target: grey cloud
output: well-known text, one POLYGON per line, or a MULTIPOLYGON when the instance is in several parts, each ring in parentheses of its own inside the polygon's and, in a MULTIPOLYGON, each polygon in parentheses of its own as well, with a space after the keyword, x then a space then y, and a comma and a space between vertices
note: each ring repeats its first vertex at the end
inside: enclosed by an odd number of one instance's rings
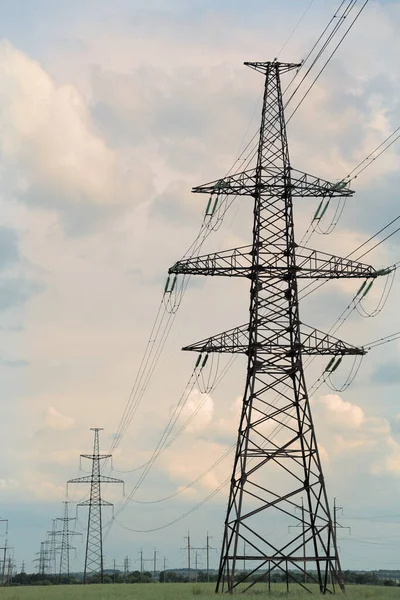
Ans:
POLYGON ((4 359, 0 359, 0 366, 16 368, 29 366, 30 364, 28 361, 19 359, 14 360, 4 359))
POLYGON ((197 203, 196 198, 190 197, 190 189, 186 182, 182 182, 176 181, 165 189, 163 193, 157 195, 153 201, 150 208, 150 217, 160 218, 164 221, 169 221, 174 224, 180 223, 181 226, 190 227, 194 227, 198 226, 199 218, 197 203))
POLYGON ((400 383, 400 363, 393 361, 378 365, 375 369, 371 376, 371 382, 375 384, 382 385, 394 385, 400 383))
POLYGON ((0 332, 15 333, 19 333, 23 331, 24 331, 24 327, 21 325, 0 325, 0 332))
MULTIPOLYGON (((254 92, 245 85, 246 77, 234 77, 231 70, 216 66, 212 69, 192 69, 177 67, 170 73, 155 68, 137 69, 130 75, 104 71, 97 67, 92 70, 93 104, 92 111, 98 126, 114 146, 127 145, 136 146, 147 142, 156 143, 166 164, 182 172, 188 172, 201 165, 203 169, 217 153, 226 153, 232 146, 236 148, 238 139, 247 125, 248 114, 254 107, 254 92)), ((239 64, 237 70, 246 71, 239 64)))
POLYGON ((0 282, 0 310, 4 311, 5 310, 19 306, 27 302, 31 298, 37 294, 41 293, 44 289, 43 285, 39 283, 30 281, 14 277, 16 278, 3 278, 0 282))
POLYGON ((6 227, 0 227, 0 268, 4 268, 14 264, 19 260, 18 239, 16 231, 10 228, 6 227))

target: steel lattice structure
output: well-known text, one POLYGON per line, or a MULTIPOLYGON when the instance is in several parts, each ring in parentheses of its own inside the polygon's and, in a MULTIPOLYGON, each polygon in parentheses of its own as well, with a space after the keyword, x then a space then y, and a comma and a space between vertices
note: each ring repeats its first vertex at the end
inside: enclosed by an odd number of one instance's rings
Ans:
POLYGON ((84 583, 87 582, 88 577, 95 575, 99 576, 100 582, 103 582, 103 537, 102 514, 102 506, 108 506, 112 508, 113 504, 103 499, 101 493, 101 483, 117 483, 124 484, 123 480, 101 475, 100 462, 111 457, 111 455, 99 453, 99 432, 103 428, 91 428, 94 433, 94 443, 93 454, 82 454, 80 458, 85 458, 92 461, 92 470, 91 475, 69 480, 67 484, 74 483, 90 483, 90 495, 88 500, 79 503, 78 506, 89 506, 84 575, 84 583))
POLYGON ((344 590, 333 526, 310 407, 303 367, 302 355, 362 355, 365 351, 301 323, 299 315, 298 279, 374 278, 388 271, 377 271, 368 265, 298 246, 294 240, 293 197, 350 197, 353 193, 345 183, 335 184, 291 168, 290 164, 281 87, 281 75, 300 66, 275 62, 244 63, 264 75, 265 82, 257 160, 255 168, 192 189, 196 193, 248 195, 254 199, 253 244, 241 248, 182 260, 169 269, 169 273, 247 277, 250 281, 250 323, 183 348, 199 352, 244 353, 248 358, 247 374, 231 482, 217 586, 217 591, 245 590, 257 581, 269 581, 273 571, 285 573, 287 582, 294 581, 311 591, 316 586, 320 592, 334 591, 336 582, 344 590), (284 519, 301 526, 289 542, 271 531, 271 523, 282 523, 284 519), (239 560, 251 565, 251 571, 239 573, 239 560), (245 543, 247 550, 245 558, 240 550, 245 543))
POLYGON ((61 545, 53 550, 60 550, 59 580, 66 578, 69 583, 70 569, 70 550, 76 550, 76 548, 70 545, 70 536, 81 535, 83 534, 69 529, 69 523, 77 520, 73 517, 69 517, 68 501, 64 501, 64 516, 55 520, 62 522, 62 531, 56 531, 54 535, 61 535, 61 545))
POLYGON ((47 532, 50 547, 49 552, 49 573, 52 575, 56 575, 56 569, 57 571, 56 562, 56 538, 59 532, 57 532, 56 527, 57 523, 57 519, 52 519, 52 530, 47 532))

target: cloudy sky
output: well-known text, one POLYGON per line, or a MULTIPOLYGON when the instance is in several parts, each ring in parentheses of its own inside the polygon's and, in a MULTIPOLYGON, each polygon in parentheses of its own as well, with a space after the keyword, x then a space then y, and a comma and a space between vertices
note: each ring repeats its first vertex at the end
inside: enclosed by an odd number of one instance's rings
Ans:
MULTIPOLYGON (((17 564, 31 562, 54 518, 62 515, 66 479, 80 476, 79 453, 91 451, 91 427, 102 427, 101 448, 107 452, 115 437, 161 301, 167 269, 184 254, 198 233, 207 198, 190 194, 191 187, 224 176, 258 128, 262 76, 242 66, 244 61, 274 59, 298 62, 304 57, 338 6, 338 0, 316 0, 281 53, 281 49, 310 1, 239 0, 90 0, 61 3, 51 0, 0 2, 0 205, 0 279, 1 459, 0 474, 1 516, 8 519, 17 564)), ((372 351, 365 359, 353 384, 342 393, 323 385, 312 401, 329 496, 343 506, 342 531, 339 537, 344 568, 398 568, 400 469, 399 347, 396 342, 372 351)), ((147 533, 129 532, 160 527, 176 520, 218 488, 230 474, 232 454, 188 489, 234 442, 245 370, 245 360, 237 359, 219 387, 206 395, 195 386, 179 418, 174 433, 197 411, 187 428, 158 458, 133 499, 146 503, 180 492, 164 502, 151 504, 130 502, 107 533, 105 545, 106 564, 129 555, 133 565, 141 548, 150 557, 155 546, 171 566, 184 566, 183 539, 190 528, 193 545, 204 546, 207 529, 219 549, 228 490, 226 486, 201 508, 166 528, 147 533)), ((288 127, 293 166, 335 181, 343 177, 400 124, 398 57, 400 52, 400 1, 372 0, 288 127)), ((179 351, 182 346, 247 321, 248 284, 212 278, 190 281, 157 368, 123 437, 117 440, 113 464, 105 473, 124 478, 126 494, 133 489, 141 472, 132 470, 148 461, 193 371, 196 356, 179 351)), ((398 203, 400 146, 395 145, 352 183, 357 193, 348 203, 337 227, 330 236, 313 235, 310 246, 345 255, 399 214, 398 203)), ((354 312, 336 335, 352 343, 361 345, 400 329, 398 310, 400 284, 396 280, 383 311, 369 320, 354 312)), ((351 300, 360 282, 332 282, 303 302, 302 320, 327 331, 351 300)), ((245 199, 235 201, 220 229, 208 237, 205 252, 249 243, 251 204, 245 199)), ((400 234, 367 255, 364 260, 378 267, 400 261, 400 234)), ((297 199, 295 208, 298 239, 305 232, 317 206, 315 201, 297 199)), ((379 281, 365 300, 364 311, 373 312, 380 302, 386 281, 379 281)), ((335 372, 333 385, 340 389, 353 365, 349 359, 335 372)), ((318 358, 307 372, 310 385, 320 376, 326 361, 318 358)), ((118 510, 124 500, 119 485, 104 490, 118 510)), ((83 546, 78 541, 74 569, 82 566, 83 546)), ((83 499, 86 487, 70 491, 70 500, 83 499)), ((78 527, 86 521, 85 509, 80 509, 78 527)), ((220 358, 220 374, 230 358, 220 358)))

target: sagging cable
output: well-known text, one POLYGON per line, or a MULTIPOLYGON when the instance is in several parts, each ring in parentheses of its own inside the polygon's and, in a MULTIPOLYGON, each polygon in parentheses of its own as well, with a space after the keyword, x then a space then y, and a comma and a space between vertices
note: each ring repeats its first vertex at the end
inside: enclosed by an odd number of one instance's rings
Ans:
POLYGON ((333 382, 331 375, 335 372, 342 362, 344 357, 342 356, 333 363, 329 370, 326 370, 324 376, 324 381, 332 391, 339 392, 339 393, 347 390, 354 381, 359 371, 363 359, 363 355, 356 355, 353 360, 353 364, 347 377, 341 387, 336 386, 333 382))
POLYGON ((385 307, 390 295, 392 288, 393 288, 396 271, 394 270, 389 272, 389 274, 386 278, 384 287, 380 298, 377 305, 373 311, 369 312, 365 309, 361 301, 367 296, 371 289, 374 282, 375 281, 371 281, 369 285, 365 289, 358 301, 355 305, 355 307, 360 316, 367 318, 372 318, 378 316, 385 307))

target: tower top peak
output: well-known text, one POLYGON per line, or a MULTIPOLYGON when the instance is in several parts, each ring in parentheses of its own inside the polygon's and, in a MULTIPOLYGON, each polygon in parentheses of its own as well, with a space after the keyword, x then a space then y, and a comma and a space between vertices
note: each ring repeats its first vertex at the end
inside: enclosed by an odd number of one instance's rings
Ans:
POLYGON ((277 61, 277 58, 272 61, 262 62, 245 62, 244 65, 249 67, 265 75, 272 67, 278 69, 280 73, 285 73, 292 70, 300 68, 301 63, 285 63, 277 61))

